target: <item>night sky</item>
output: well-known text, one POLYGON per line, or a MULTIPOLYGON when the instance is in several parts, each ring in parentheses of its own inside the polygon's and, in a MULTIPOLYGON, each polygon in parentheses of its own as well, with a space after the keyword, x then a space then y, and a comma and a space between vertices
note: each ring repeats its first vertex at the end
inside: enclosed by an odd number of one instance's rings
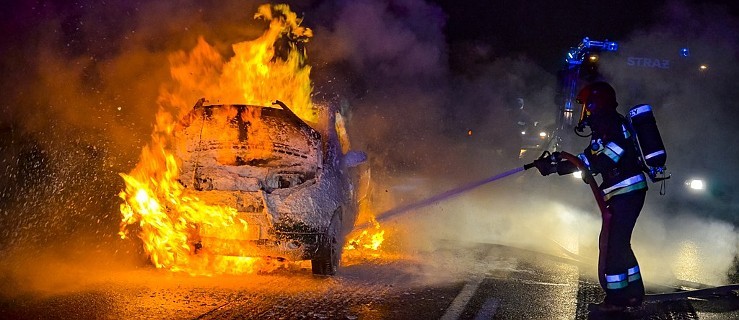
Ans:
MULTIPOLYGON (((585 36, 599 40, 622 40, 629 37, 631 33, 665 20, 666 11, 664 7, 667 1, 640 1, 636 0, 618 1, 599 0, 589 1, 548 1, 544 0, 522 1, 496 1, 474 0, 461 1, 447 0, 433 0, 441 6, 448 15, 446 33, 451 46, 472 42, 488 44, 493 48, 495 56, 500 57, 515 54, 526 55, 549 70, 554 71, 561 66, 561 61, 568 48, 577 45, 585 36)), ((739 13, 739 4, 734 1, 682 1, 683 3, 716 6, 736 17, 739 13)))

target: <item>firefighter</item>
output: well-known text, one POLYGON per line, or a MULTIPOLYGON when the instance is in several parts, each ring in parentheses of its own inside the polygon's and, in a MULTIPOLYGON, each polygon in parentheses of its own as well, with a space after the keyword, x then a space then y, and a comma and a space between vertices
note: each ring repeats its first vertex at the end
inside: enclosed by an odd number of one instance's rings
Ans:
MULTIPOLYGON (((618 105, 614 89, 607 82, 595 82, 584 87, 577 95, 577 102, 583 104, 578 131, 587 126, 592 132, 590 144, 578 157, 592 174, 601 176, 602 182, 599 186, 610 214, 610 219, 604 219, 601 231, 599 251, 599 279, 606 295, 602 303, 589 305, 589 309, 595 311, 623 311, 628 308, 641 306, 644 298, 644 286, 641 278, 640 267, 630 245, 631 235, 645 200, 647 188, 646 178, 642 171, 643 167, 639 159, 633 136, 624 117, 615 110, 618 105)), ((576 165, 560 159, 555 151, 552 158, 557 159, 538 159, 534 164, 543 176, 556 172, 562 175, 577 171, 576 165)))

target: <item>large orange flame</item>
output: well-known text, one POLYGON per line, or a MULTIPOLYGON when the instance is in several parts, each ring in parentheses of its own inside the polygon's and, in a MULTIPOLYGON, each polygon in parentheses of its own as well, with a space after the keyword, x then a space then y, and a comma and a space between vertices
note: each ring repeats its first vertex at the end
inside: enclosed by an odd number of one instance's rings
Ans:
POLYGON ((126 187, 119 195, 124 201, 120 207, 122 218, 120 235, 124 238, 132 232, 141 239, 145 249, 156 267, 198 275, 208 275, 224 273, 249 273, 276 265, 261 258, 225 257, 217 256, 199 247, 192 239, 198 232, 197 228, 206 227, 238 233, 246 233, 249 227, 245 220, 238 219, 236 209, 225 206, 212 206, 197 198, 186 196, 184 188, 178 181, 180 162, 174 155, 175 143, 173 135, 177 121, 168 110, 176 111, 180 115, 190 110, 195 101, 203 97, 221 103, 236 103, 269 106, 275 100, 282 100, 300 117, 311 124, 317 122, 318 114, 311 101, 310 67, 305 63, 305 51, 299 46, 312 36, 311 30, 300 26, 301 20, 285 5, 261 5, 255 17, 269 21, 269 29, 256 40, 233 44, 234 57, 227 61, 201 37, 191 52, 178 52, 170 56, 172 84, 162 88, 158 101, 159 109, 151 143, 143 149, 139 163, 129 174, 122 174, 126 187), (288 48, 277 48, 275 43, 288 43, 288 48), (286 37, 289 41, 277 41, 286 37))
POLYGON ((270 106, 276 99, 284 102, 295 113, 308 123, 317 123, 318 113, 311 100, 312 84, 310 80, 310 66, 306 64, 306 53, 302 45, 312 37, 312 31, 300 25, 301 20, 285 5, 263 5, 258 8, 257 19, 264 19, 270 22, 268 30, 257 39, 238 43, 232 45, 234 56, 226 62, 217 50, 201 37, 194 49, 189 52, 181 51, 170 55, 171 75, 175 82, 174 86, 162 89, 158 102, 162 107, 173 108, 181 113, 188 111, 198 99, 205 97, 210 101, 225 105, 230 103, 270 106))

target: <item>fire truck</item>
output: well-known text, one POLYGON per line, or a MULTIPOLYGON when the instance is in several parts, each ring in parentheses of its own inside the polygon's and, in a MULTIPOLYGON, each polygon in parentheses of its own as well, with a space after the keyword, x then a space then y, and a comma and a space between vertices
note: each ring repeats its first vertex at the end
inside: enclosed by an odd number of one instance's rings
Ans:
POLYGON ((566 55, 564 65, 557 75, 558 86, 555 101, 557 107, 556 126, 549 148, 555 150, 571 150, 575 147, 579 147, 575 141, 573 134, 578 121, 576 115, 580 114, 582 106, 578 105, 575 100, 578 90, 588 83, 599 80, 604 80, 602 76, 598 71, 600 53, 617 51, 619 45, 613 41, 594 41, 586 37, 577 46, 569 49, 566 55))
POLYGON ((658 201, 666 212, 680 212, 698 214, 739 224, 739 217, 731 213, 739 211, 739 195, 736 181, 726 174, 727 166, 732 163, 712 140, 707 138, 707 127, 720 130, 705 120, 716 106, 709 101, 717 101, 715 86, 719 85, 722 79, 717 74, 722 66, 709 63, 706 46, 693 48, 671 41, 642 44, 595 40, 585 37, 578 45, 568 50, 558 76, 557 94, 555 98, 556 112, 556 125, 546 150, 577 152, 585 147, 587 138, 579 138, 575 130, 582 106, 575 102, 576 93, 585 85, 595 81, 606 81, 612 84, 616 90, 620 113, 624 114, 634 105, 646 103, 652 105, 669 156, 667 162, 667 173, 671 175, 671 180, 649 186, 665 196, 663 201, 658 201))

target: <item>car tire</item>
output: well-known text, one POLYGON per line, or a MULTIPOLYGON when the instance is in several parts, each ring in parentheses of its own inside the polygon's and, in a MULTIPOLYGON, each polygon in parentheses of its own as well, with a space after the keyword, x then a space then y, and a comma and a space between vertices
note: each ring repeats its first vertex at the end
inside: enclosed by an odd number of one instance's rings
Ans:
POLYGON ((311 260, 312 273, 315 275, 322 275, 326 276, 335 275, 338 269, 340 258, 340 253, 339 240, 342 221, 341 217, 342 213, 341 208, 338 208, 334 213, 333 217, 327 232, 324 236, 319 245, 316 258, 311 260))

